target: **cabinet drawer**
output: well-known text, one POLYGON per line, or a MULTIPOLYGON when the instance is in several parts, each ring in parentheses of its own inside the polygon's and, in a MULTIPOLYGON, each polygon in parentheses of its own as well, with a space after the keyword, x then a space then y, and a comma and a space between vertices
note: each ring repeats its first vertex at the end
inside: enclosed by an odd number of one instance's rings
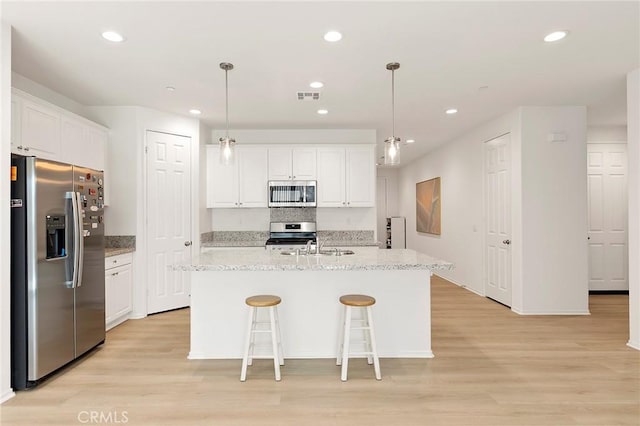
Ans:
POLYGON ((127 253, 118 255, 105 258, 105 270, 107 270, 124 265, 132 263, 132 259, 133 257, 132 253, 127 253))

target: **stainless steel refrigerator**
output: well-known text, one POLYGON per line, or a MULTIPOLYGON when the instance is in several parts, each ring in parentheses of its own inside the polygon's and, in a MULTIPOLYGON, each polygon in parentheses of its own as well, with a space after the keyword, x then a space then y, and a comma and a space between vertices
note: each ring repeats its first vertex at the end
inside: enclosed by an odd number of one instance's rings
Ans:
POLYGON ((19 390, 34 386, 43 378, 105 341, 105 296, 103 194, 103 172, 61 163, 16 155, 12 155, 11 166, 11 301, 12 387, 19 390))

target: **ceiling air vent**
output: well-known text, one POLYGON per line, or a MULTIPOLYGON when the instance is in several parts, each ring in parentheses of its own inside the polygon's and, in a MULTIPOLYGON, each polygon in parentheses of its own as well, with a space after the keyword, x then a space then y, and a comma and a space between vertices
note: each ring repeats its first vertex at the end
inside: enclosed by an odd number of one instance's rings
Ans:
POLYGON ((313 100, 319 100, 320 94, 320 92, 310 92, 298 91, 297 94, 297 99, 300 100, 304 101, 313 100))

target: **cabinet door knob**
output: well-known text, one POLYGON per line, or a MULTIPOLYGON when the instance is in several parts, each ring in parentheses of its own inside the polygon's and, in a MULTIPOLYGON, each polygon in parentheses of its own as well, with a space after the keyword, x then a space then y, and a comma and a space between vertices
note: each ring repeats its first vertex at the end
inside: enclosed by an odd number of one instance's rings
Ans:
POLYGON ((24 147, 25 152, 26 151, 29 151, 29 147, 24 147))
POLYGON ((510 245, 511 243, 512 242, 508 239, 504 240, 501 242, 506 245, 510 245))
POLYGON ((24 146, 21 145, 17 146, 17 148, 18 149, 22 150, 24 148, 22 147, 24 146))
POLYGON ((185 247, 186 245, 187 247, 192 245, 192 241, 185 241, 184 243, 185 247))

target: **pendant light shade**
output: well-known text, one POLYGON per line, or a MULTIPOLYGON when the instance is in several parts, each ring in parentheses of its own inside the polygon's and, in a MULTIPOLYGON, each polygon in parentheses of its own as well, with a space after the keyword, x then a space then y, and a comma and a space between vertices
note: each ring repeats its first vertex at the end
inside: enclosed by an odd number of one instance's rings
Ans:
POLYGON ((228 103, 228 72, 234 68, 233 64, 224 62, 220 64, 220 68, 225 71, 225 107, 226 115, 226 132, 225 137, 219 139, 220 145, 220 162, 227 165, 234 161, 235 153, 235 140, 229 137, 228 103))
POLYGON ((391 71, 392 75, 392 135, 385 140, 384 147, 384 165, 398 165, 400 162, 400 138, 395 136, 395 100, 394 73, 400 66, 400 64, 396 62, 386 64, 386 69, 391 71))

